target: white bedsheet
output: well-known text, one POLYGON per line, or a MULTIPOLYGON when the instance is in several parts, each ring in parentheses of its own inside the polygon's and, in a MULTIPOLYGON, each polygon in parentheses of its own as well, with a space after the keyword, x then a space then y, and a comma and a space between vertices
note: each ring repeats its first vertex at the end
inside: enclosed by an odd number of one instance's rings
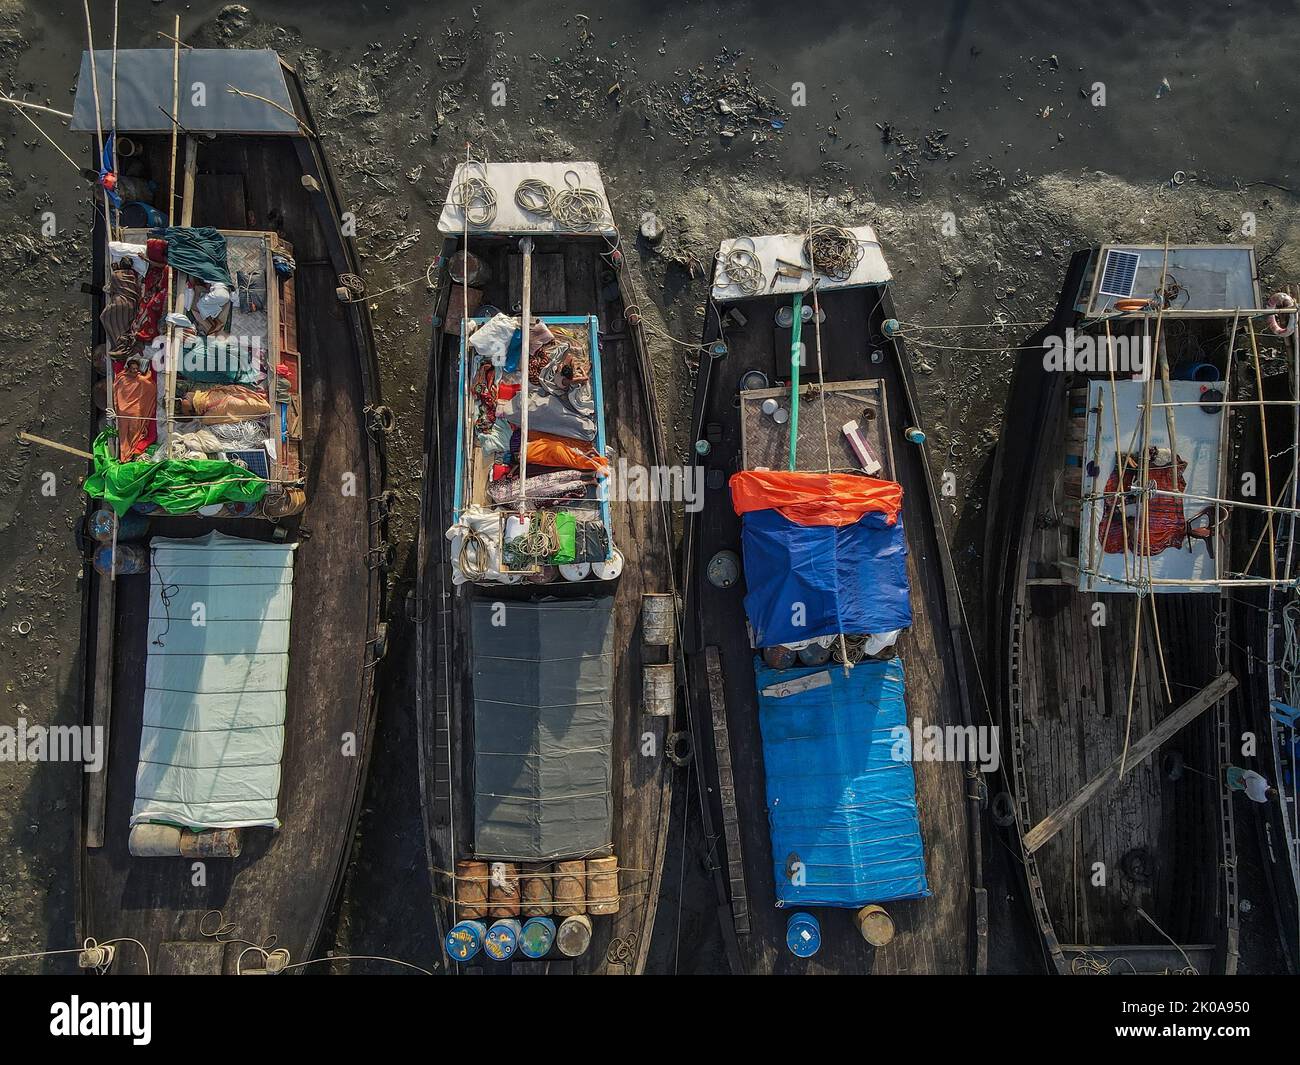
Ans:
POLYGON ((279 825, 277 814, 284 736, 293 572, 293 546, 241 539, 213 532, 197 539, 153 539, 148 644, 140 756, 131 824, 162 821, 196 830, 279 825))

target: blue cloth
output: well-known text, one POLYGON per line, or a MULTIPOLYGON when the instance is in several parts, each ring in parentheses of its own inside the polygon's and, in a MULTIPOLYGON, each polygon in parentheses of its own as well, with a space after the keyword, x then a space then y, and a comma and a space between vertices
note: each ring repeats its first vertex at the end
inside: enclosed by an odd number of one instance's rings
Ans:
POLYGON ((518 372, 522 356, 522 328, 516 329, 507 347, 506 357, 504 367, 506 373, 518 372))
POLYGON ((744 514, 742 538, 746 595, 744 603, 759 648, 831 635, 883 633, 908 627, 912 621, 906 565, 907 549, 901 513, 892 527, 883 513, 869 513, 849 526, 800 525, 773 509, 744 514))
POLYGON ((868 903, 929 896, 916 799, 901 661, 863 660, 847 674, 838 666, 775 670, 755 659, 776 895, 779 906, 819 905, 856 908, 868 903), (823 672, 828 673, 831 683, 781 698, 761 694, 768 686, 823 672), (793 871, 802 868, 803 885, 794 882, 793 871))
MULTIPOLYGON (((115 130, 110 132, 104 142, 99 175, 101 186, 108 174, 113 173, 113 161, 115 141, 115 130)), ((105 186, 105 190, 113 206, 120 210, 122 206, 122 200, 116 191, 105 186)))

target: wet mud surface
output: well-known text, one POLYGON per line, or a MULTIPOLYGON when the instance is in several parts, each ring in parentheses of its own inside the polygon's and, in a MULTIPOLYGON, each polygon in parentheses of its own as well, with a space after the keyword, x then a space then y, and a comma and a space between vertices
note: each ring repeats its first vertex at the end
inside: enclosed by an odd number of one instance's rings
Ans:
MULTIPOLYGON (((602 168, 644 314, 663 332, 687 343, 699 335, 712 252, 729 235, 805 229, 810 219, 875 226, 894 274, 899 317, 925 329, 911 345, 935 459, 958 478, 945 518, 977 644, 983 639, 980 582, 985 494, 1015 348, 1051 311, 1071 252, 1104 241, 1234 242, 1249 213, 1265 291, 1300 276, 1293 107, 1300 99, 1286 28, 1297 23, 1293 5, 1236 5, 1188 12, 1162 4, 1126 5, 1123 18, 1056 4, 913 3, 884 14, 841 0, 798 11, 773 3, 630 3, 601 16, 555 2, 183 5, 182 37, 191 46, 272 47, 301 71, 357 231, 371 293, 410 284, 373 302, 384 400, 398 415, 389 444, 390 481, 402 503, 394 527, 393 616, 368 793, 344 896, 323 950, 436 962, 416 773, 412 633, 400 609, 411 584, 422 453, 423 387, 431 331, 424 271, 441 243, 435 224, 451 170, 469 140, 480 158, 596 160, 602 168), (635 238, 643 212, 654 212, 666 231, 657 246, 635 238)), ((82 460, 17 442, 21 430, 86 447, 90 194, 76 168, 91 165, 91 147, 47 115, 34 116, 74 164, 9 109, 0 115, 0 199, 8 225, 0 250, 0 436, 8 446, 0 482, 0 724, 75 721, 81 565, 75 539, 82 460)), ((0 762, 0 955, 74 945, 75 766, 0 762)), ((0 84, 16 95, 67 110, 85 38, 80 3, 0 1, 0 84)), ((653 960, 656 971, 711 972, 723 965, 711 887, 695 822, 670 845, 653 960)), ((994 969, 1032 971, 1040 967, 1008 847, 996 836, 989 840, 994 969)), ((691 350, 659 338, 651 345, 667 438, 680 455, 690 446, 691 350)), ((122 3, 119 47, 162 47, 177 4, 122 3)), ((1272 935, 1258 876, 1243 868, 1243 890, 1261 903, 1242 916, 1243 944, 1272 935)), ((95 4, 97 46, 108 43, 112 5, 95 4)), ((697 802, 683 774, 677 812, 697 802)), ((374 962, 337 962, 336 970, 373 970, 374 962)), ((1262 951, 1252 964, 1264 972, 1277 962, 1262 951)))

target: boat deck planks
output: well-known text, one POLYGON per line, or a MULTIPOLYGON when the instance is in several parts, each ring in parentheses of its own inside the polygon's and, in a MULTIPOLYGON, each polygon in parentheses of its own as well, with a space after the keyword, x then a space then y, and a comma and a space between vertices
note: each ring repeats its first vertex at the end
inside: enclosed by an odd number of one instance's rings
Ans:
MULTIPOLYGON (((307 511, 283 524, 303 538, 295 557, 294 623, 291 638, 286 731, 279 805, 280 831, 245 830, 240 858, 204 860, 206 886, 193 885, 193 858, 133 858, 126 848, 141 730, 149 575, 121 576, 115 581, 118 604, 105 846, 86 853, 81 932, 103 940, 128 935, 146 943, 155 962, 178 971, 233 971, 234 956, 226 952, 221 963, 198 927, 205 912, 220 909, 236 937, 260 943, 275 935, 296 961, 307 959, 338 889, 359 806, 373 715, 373 641, 382 590, 379 573, 368 565, 380 530, 372 521, 374 487, 382 475, 378 448, 367 432, 362 405, 373 400, 363 382, 363 363, 374 358, 372 349, 358 350, 348 315, 335 296, 338 273, 307 192, 298 155, 287 138, 224 138, 200 145, 198 188, 203 188, 210 163, 222 195, 199 196, 192 224, 229 229, 258 228, 282 232, 295 247, 299 340, 303 369, 307 511), (355 737, 354 754, 343 754, 347 735, 355 737), (348 477, 355 478, 355 493, 345 494, 348 477), (238 195, 233 175, 244 175, 238 195)), ((179 517, 150 521, 154 535, 195 536, 214 528, 232 535, 268 539, 273 527, 267 522, 179 517)), ((142 971, 142 960, 128 943, 119 952, 115 971, 142 971)))
MULTIPOLYGON (((743 586, 717 590, 703 577, 703 567, 719 549, 740 550, 740 523, 731 506, 726 480, 740 468, 741 440, 735 399, 742 375, 753 368, 765 372, 772 383, 788 379, 790 332, 771 328, 778 301, 759 297, 737 303, 749 324, 727 330, 728 355, 701 365, 696 427, 703 436, 712 424, 722 428, 706 460, 706 501, 692 531, 691 616, 700 643, 717 645, 721 664, 751 932, 737 936, 744 968, 750 973, 964 973, 972 968, 972 871, 964 765, 952 762, 917 761, 913 767, 931 898, 886 903, 898 933, 887 948, 871 948, 856 929, 855 910, 815 907, 823 932, 821 950, 811 960, 794 959, 785 946, 785 924, 790 910, 776 908, 762 754, 752 659, 742 602, 743 586)), ((898 642, 906 676, 908 717, 929 724, 965 725, 966 711, 952 644, 952 629, 920 452, 901 442, 906 408, 903 373, 892 357, 873 364, 868 357, 884 313, 877 289, 829 291, 819 297, 827 318, 821 327, 825 381, 880 379, 884 383, 894 464, 902 486, 914 625, 898 642)), ((800 419, 824 453, 818 405, 802 405, 800 419)), ((802 334, 808 350, 802 383, 816 380, 816 341, 810 327, 802 334)), ((703 653, 692 663, 694 691, 709 692, 703 653)), ((716 315, 710 312, 704 338, 706 345, 716 338, 716 315)), ((832 449, 840 435, 838 423, 830 425, 832 449)))

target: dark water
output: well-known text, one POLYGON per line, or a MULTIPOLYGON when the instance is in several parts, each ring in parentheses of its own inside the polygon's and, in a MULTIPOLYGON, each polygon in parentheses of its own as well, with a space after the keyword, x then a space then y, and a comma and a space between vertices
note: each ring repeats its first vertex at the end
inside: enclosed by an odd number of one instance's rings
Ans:
MULTIPOLYGON (((1261 244, 1278 250, 1291 234, 1300 151, 1293 133, 1300 88, 1294 60, 1296 5, 983 3, 918 0, 905 5, 736 3, 558 3, 254 3, 244 12, 215 3, 137 3, 122 3, 119 47, 158 47, 178 11, 188 43, 275 48, 303 71, 366 256, 372 291, 419 276, 436 249, 436 207, 467 138, 499 155, 538 157, 559 147, 600 162, 624 231, 652 204, 684 247, 713 245, 745 223, 762 232, 804 186, 861 203, 889 248, 903 312, 924 321, 987 322, 1001 309, 1030 322, 1051 306, 1070 247, 1158 223, 1186 239, 1224 239, 1215 226, 1244 207, 1262 212, 1261 244), (1040 178, 1089 176, 1098 170, 1121 180, 1120 191, 1062 203, 1041 192, 1040 178), (710 104, 714 95, 760 103, 785 126, 747 122, 733 139, 710 104), (699 210, 700 192, 755 193, 750 218, 699 210), (938 249, 931 220, 952 209, 973 234, 958 251, 938 249), (1163 184, 1180 169, 1197 185, 1179 201, 1160 197, 1163 184), (490 106, 495 82, 506 84, 504 107, 490 106)), ((411 631, 399 614, 412 575, 411 546, 418 495, 427 317, 419 286, 381 301, 376 316, 385 398, 400 420, 390 447, 392 482, 404 501, 392 593, 396 607, 368 794, 345 896, 330 939, 338 952, 390 955, 428 966, 436 957, 416 779, 411 631)), ((85 184, 24 120, 0 113, 0 195, 15 230, 0 252, 0 425, 9 440, 21 428, 79 445, 85 440, 84 349, 89 218, 85 184), (46 241, 37 228, 45 210, 59 218, 59 235, 46 241)), ((4 715, 64 723, 73 719, 79 589, 72 536, 80 461, 21 449, 0 482, 0 667, 4 715), (60 477, 53 500, 38 491, 44 470, 60 477), (20 619, 34 624, 27 638, 10 632, 20 619)), ((13 860, 0 864, 0 954, 73 943, 71 772, 61 767, 0 765, 0 846, 13 860)), ((921 388, 968 486, 948 528, 970 601, 977 604, 982 498, 1011 356, 993 351, 959 360, 936 354, 921 388)), ((0 1, 0 75, 13 91, 66 109, 86 36, 80 3, 0 1)), ((715 971, 722 953, 695 823, 671 845, 653 959, 656 971, 715 971)), ((633 263, 668 327, 690 336, 706 290, 678 260, 641 249, 633 263)), ((676 352, 656 352, 669 437, 684 447, 690 382, 676 352)), ((1000 840, 989 841, 995 930, 1017 930, 1023 907, 1000 840)), ((1039 960, 999 934, 994 965, 1025 970, 1039 960)), ((88 148, 49 119, 41 123, 81 166, 88 148)), ((95 2, 96 45, 107 46, 112 4, 95 2)), ((680 780, 679 814, 696 801, 680 780)))

